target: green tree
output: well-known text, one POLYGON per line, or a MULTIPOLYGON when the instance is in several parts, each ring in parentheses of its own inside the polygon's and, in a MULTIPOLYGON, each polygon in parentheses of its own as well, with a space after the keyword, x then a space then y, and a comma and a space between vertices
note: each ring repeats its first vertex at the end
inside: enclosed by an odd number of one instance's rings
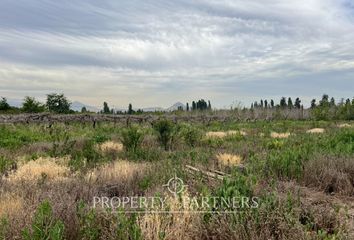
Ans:
POLYGON ((35 100, 35 98, 33 97, 26 96, 22 105, 22 111, 29 113, 35 113, 44 112, 45 110, 45 105, 35 100))
POLYGON ((301 102, 300 98, 296 98, 294 106, 296 107, 294 108, 300 109, 301 107, 301 102))
POLYGON ((192 104, 192 108, 193 112, 195 110, 197 110, 197 106, 195 101, 193 101, 192 104))
POLYGON ((267 108, 268 108, 268 101, 266 100, 264 100, 264 107, 267 108))
POLYGON ((131 102, 128 107, 128 114, 133 114, 134 113, 131 102))
POLYGON ((81 113, 87 113, 88 112, 86 107, 84 105, 81 110, 81 113))
POLYGON ((274 108, 274 100, 272 98, 270 102, 271 108, 274 108))
POLYGON ((311 104, 311 109, 314 109, 316 106, 316 99, 312 99, 311 104))
POLYGON ((322 97, 322 100, 320 100, 319 105, 319 106, 324 107, 329 107, 329 96, 326 94, 325 93, 322 97))
POLYGON ((122 136, 121 141, 126 151, 129 151, 136 152, 136 151, 140 146, 143 140, 144 135, 143 134, 137 127, 135 127, 132 126, 128 128, 123 130, 122 132, 122 136))
POLYGON ((52 94, 48 94, 47 96, 47 100, 46 105, 49 111, 60 114, 65 114, 70 113, 70 108, 71 104, 68 100, 64 95, 65 94, 58 94, 54 93, 52 94))
POLYGON ((174 130, 174 126, 172 122, 166 119, 162 119, 155 123, 153 125, 154 130, 156 131, 158 135, 158 139, 160 143, 164 146, 165 150, 169 150, 169 149, 173 135, 174 130))
POLYGON ((282 97, 280 101, 280 107, 285 108, 287 107, 286 98, 284 97, 282 97))
POLYGON ((0 104, 0 110, 2 111, 6 111, 11 109, 10 105, 8 103, 6 98, 5 97, 1 97, 0 104))
POLYGON ((189 103, 187 101, 186 106, 186 111, 187 111, 191 110, 189 108, 189 103))
POLYGON ((110 109, 108 105, 107 102, 104 102, 103 105, 103 113, 106 114, 110 114, 110 112, 111 114, 110 109))
POLYGON ((207 102, 203 99, 199 100, 198 99, 198 103, 197 101, 196 106, 197 110, 204 110, 208 109, 208 107, 207 102))
POLYGON ((208 102, 208 109, 211 110, 211 103, 209 99, 208 102))
POLYGON ((290 109, 294 108, 293 107, 293 102, 290 96, 288 99, 288 104, 287 104, 290 109))

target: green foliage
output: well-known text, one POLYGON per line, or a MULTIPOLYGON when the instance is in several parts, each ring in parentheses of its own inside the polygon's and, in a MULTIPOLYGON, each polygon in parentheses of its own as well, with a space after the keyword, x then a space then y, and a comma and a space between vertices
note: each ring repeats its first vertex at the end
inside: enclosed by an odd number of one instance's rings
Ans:
POLYGON ((48 108, 50 112, 52 112, 60 114, 65 114, 70 113, 70 107, 71 103, 68 100, 64 95, 65 94, 58 94, 54 93, 52 94, 48 94, 47 96, 47 100, 46 105, 48 108))
POLYGON ((136 152, 139 147, 140 149, 141 144, 143 140, 143 133, 136 127, 132 126, 128 128, 123 130, 122 132, 122 136, 121 141, 126 151, 129 151, 136 152))
POLYGON ((109 107, 107 103, 108 102, 104 102, 103 105, 103 113, 106 114, 110 114, 111 112, 109 107))
POLYGON ((331 135, 321 141, 319 144, 321 144, 323 149, 324 149, 328 152, 337 154, 341 155, 348 154, 354 154, 354 130, 345 130, 333 135, 331 135))
POLYGON ((13 149, 39 140, 39 139, 43 138, 43 134, 41 132, 37 131, 33 131, 29 128, 25 126, 16 126, 16 128, 10 126, 2 125, 0 127, 0 147, 13 149))
POLYGON ((101 133, 97 133, 99 134, 94 135, 92 139, 93 141, 94 142, 98 144, 104 143, 105 142, 111 139, 106 135, 101 133))
POLYGON ((158 121, 153 124, 153 127, 157 133, 159 142, 164 146, 165 150, 169 150, 171 146, 171 141, 173 137, 174 133, 174 125, 171 121, 166 119, 163 119, 158 121))
POLYGON ((79 170, 84 171, 95 167, 102 163, 105 160, 95 147, 95 142, 91 139, 87 140, 86 139, 83 143, 82 149, 76 149, 72 151, 71 156, 72 156, 69 162, 69 166, 74 170, 79 170))
POLYGON ((35 214, 31 229, 26 228, 23 232, 23 240, 41 240, 45 239, 56 240, 60 240, 64 239, 64 225, 61 221, 57 220, 53 217, 52 207, 48 201, 43 201, 38 208, 35 214))
POLYGON ((276 151, 272 151, 268 156, 266 162, 266 170, 270 171, 271 174, 277 176, 278 178, 293 179, 299 179, 303 172, 303 163, 307 158, 307 152, 302 150, 294 149, 287 149, 280 152, 276 151))
POLYGON ((76 142, 75 140, 71 140, 68 132, 64 130, 64 131, 60 128, 52 128, 50 132, 51 140, 52 144, 52 148, 49 154, 53 157, 58 157, 68 155, 73 151, 73 148, 76 142))
POLYGON ((9 224, 7 218, 3 217, 0 216, 0 240, 5 240, 6 238, 7 233, 9 226, 9 224))
POLYGON ((39 102, 34 99, 36 98, 32 97, 26 96, 22 105, 22 111, 28 113, 35 113, 44 112, 45 110, 45 106, 39 102))
POLYGON ((136 214, 132 214, 128 216, 122 212, 118 212, 118 217, 117 215, 118 220, 118 224, 117 228, 116 237, 117 240, 138 240, 143 239, 140 227, 137 223, 137 216, 136 214))
POLYGON ((11 109, 10 105, 8 103, 6 98, 2 97, 1 96, 0 105, 0 111, 6 111, 11 109))
POLYGON ((95 209, 89 209, 82 201, 78 204, 77 211, 77 215, 79 220, 80 228, 79 232, 80 238, 81 239, 90 240, 94 240, 99 239, 100 233, 101 233, 101 229, 99 227, 97 215, 95 211, 95 209))
POLYGON ((194 127, 194 126, 189 125, 185 125, 181 128, 180 132, 182 136, 186 143, 190 146, 195 147, 201 139, 202 135, 201 131, 194 127))
MULTIPOLYGON (((211 105, 210 101, 207 102, 203 99, 198 100, 197 102, 193 101, 192 104, 192 108, 193 112, 195 110, 209 110, 211 109, 211 105)), ((189 106, 188 104, 188 108, 187 112, 189 110, 189 106)))
POLYGON ((0 156, 0 176, 13 167, 16 163, 12 160, 10 160, 4 157, 5 156, 0 156))
POLYGON ((132 104, 129 104, 128 108, 128 112, 126 112, 130 115, 134 113, 134 111, 132 107, 132 104))
POLYGON ((267 148, 270 149, 281 149, 284 145, 284 141, 277 139, 275 139, 269 142, 267 142, 267 148))
POLYGON ((162 150, 155 148, 138 148, 134 151, 124 151, 122 157, 130 160, 143 161, 147 161, 151 162, 161 160, 163 156, 164 152, 162 152, 162 150))

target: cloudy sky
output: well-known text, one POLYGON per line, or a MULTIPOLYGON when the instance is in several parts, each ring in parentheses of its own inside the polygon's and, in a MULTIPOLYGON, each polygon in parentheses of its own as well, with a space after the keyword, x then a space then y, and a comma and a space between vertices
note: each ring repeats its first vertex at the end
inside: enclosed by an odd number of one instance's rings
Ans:
POLYGON ((184 102, 201 98, 210 99, 216 107, 228 106, 237 100, 247 104, 252 100, 263 98, 278 99, 282 96, 302 97, 305 102, 324 93, 339 97, 354 97, 354 0, 139 0, 0 0, 0 95, 12 99, 21 99, 27 95, 44 99, 46 94, 52 92, 64 92, 72 101, 76 100, 99 107, 104 100, 117 107, 126 107, 130 101, 136 107, 158 106, 167 107, 178 101, 184 102))

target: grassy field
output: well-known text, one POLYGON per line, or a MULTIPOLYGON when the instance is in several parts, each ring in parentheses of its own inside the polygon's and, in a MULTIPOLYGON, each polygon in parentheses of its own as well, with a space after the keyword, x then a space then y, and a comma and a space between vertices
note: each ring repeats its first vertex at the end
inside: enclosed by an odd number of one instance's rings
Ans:
POLYGON ((55 124, 49 128, 46 124, 0 124, 0 239, 222 239, 354 239, 354 122, 298 121, 269 121, 196 124, 181 122, 176 124, 163 119, 152 124, 126 126, 112 123, 99 123, 94 129, 90 123, 55 124), (170 194, 164 185, 174 176, 181 178, 186 186, 184 191, 167 203, 168 211, 131 213, 126 209, 115 210, 92 206, 94 197, 153 196, 162 196, 170 194), (205 212, 187 211, 172 212, 180 209, 181 196, 258 197, 258 207, 237 208, 228 213, 221 213, 213 206, 205 212))

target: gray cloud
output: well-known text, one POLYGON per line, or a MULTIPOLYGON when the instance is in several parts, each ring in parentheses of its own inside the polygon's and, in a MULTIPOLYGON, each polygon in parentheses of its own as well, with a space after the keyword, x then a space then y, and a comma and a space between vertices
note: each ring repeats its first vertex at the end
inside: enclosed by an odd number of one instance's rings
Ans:
POLYGON ((97 105, 106 100, 117 106, 124 106, 131 101, 140 106, 157 105, 166 106, 176 101, 184 101, 199 97, 209 98, 219 106, 225 106, 237 99, 247 103, 253 98, 287 95, 299 95, 309 99, 324 92, 345 97, 353 92, 354 62, 354 4, 348 0, 301 0, 290 2, 279 0, 198 0, 194 1, 180 0, 173 1, 155 0, 127 0, 117 1, 111 0, 93 1, 65 0, 57 2, 46 0, 2 0, 0 6, 0 94, 14 98, 29 94, 40 96, 53 91, 62 91, 72 98, 97 105))

